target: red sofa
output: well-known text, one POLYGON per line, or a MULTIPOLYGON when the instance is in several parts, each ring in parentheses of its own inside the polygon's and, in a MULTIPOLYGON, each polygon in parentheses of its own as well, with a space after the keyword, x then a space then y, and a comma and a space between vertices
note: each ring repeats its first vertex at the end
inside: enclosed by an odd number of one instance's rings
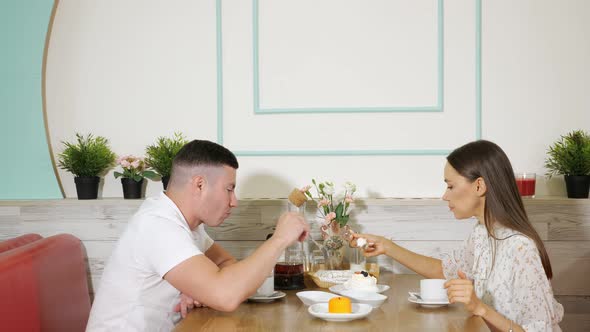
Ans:
POLYGON ((0 331, 84 331, 86 326, 90 310, 90 301, 84 250, 79 239, 71 235, 62 234, 36 240, 25 245, 8 250, 0 254, 0 331))
POLYGON ((28 244, 37 240, 41 239, 42 237, 41 235, 37 234, 29 233, 31 234, 26 234, 21 236, 0 242, 0 253, 28 244))

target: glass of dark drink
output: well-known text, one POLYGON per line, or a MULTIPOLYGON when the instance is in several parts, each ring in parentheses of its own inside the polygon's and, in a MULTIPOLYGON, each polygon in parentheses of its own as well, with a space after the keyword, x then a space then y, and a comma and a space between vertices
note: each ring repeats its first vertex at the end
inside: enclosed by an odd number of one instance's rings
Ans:
POLYGON ((274 279, 275 289, 288 290, 296 290, 305 288, 304 279, 304 272, 303 263, 293 262, 279 262, 275 264, 274 275, 274 279))

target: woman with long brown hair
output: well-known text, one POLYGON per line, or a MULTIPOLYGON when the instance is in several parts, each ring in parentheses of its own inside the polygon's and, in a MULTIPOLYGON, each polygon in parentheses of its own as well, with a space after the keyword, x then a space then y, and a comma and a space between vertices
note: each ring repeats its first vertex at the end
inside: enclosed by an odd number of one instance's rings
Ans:
POLYGON ((512 167, 506 155, 499 146, 489 141, 479 140, 457 148, 447 158, 444 175, 447 188, 442 198, 446 202, 457 219, 477 218, 478 222, 462 247, 440 259, 424 256, 405 249, 383 237, 366 234, 353 234, 354 239, 362 237, 370 243, 365 249, 365 256, 387 255, 426 278, 447 279, 445 285, 450 303, 463 303, 468 311, 483 318, 490 329, 502 331, 561 331, 558 325, 563 316, 563 307, 554 298, 550 280, 552 276, 551 265, 543 242, 529 221, 516 185, 512 167))

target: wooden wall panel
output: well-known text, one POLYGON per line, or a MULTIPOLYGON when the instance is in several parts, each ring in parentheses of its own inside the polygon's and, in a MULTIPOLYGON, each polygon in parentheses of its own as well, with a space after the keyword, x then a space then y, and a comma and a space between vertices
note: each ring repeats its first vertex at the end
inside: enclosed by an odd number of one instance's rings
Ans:
MULTIPOLYGON (((45 236, 69 232, 82 240, 87 252, 90 275, 93 289, 97 287, 105 264, 109 257, 116 241, 125 228, 129 219, 141 204, 140 200, 109 199, 92 201, 66 200, 49 201, 0 201, 0 241, 27 233, 38 233, 45 236)), ((474 225, 476 220, 455 220, 443 201, 434 199, 370 199, 356 202, 351 224, 356 231, 383 235, 410 249, 422 254, 437 257, 458 247, 467 236, 474 225)), ((590 273, 590 200, 554 199, 524 200, 531 220, 545 242, 551 258, 555 276, 553 282, 555 293, 562 295, 590 295, 590 285, 585 279, 590 273)), ((272 231, 277 219, 287 208, 285 200, 260 199, 239 201, 239 206, 222 226, 208 229, 209 234, 239 260, 252 253, 272 231)), ((380 264, 382 269, 399 273, 414 273, 390 258, 381 257, 372 259, 380 264)), ((319 239, 315 208, 314 204, 307 204, 306 215, 312 226, 314 238, 319 239)))

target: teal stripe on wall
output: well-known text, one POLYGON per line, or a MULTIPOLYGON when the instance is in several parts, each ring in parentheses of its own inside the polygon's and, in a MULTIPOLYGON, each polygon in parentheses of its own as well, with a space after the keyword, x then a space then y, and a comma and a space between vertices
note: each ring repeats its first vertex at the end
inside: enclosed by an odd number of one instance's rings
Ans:
POLYGON ((50 0, 2 0, 0 4, 0 44, 2 48, 0 58, 0 199, 52 199, 63 198, 55 175, 48 148, 43 115, 42 84, 42 69, 45 41, 54 2, 50 0))

